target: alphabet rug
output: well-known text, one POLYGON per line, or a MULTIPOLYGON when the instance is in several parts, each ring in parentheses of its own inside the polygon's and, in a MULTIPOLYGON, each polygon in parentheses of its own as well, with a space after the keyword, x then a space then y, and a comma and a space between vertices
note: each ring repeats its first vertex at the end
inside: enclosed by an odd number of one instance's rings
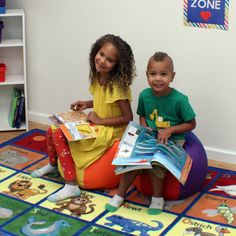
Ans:
POLYGON ((105 236, 132 235, 140 235, 144 236, 161 235, 175 236, 190 235, 212 235, 231 236, 236 235, 236 172, 218 168, 209 167, 207 177, 204 185, 201 191, 186 199, 175 201, 166 201, 164 209, 162 213, 158 215, 147 215, 147 209, 150 202, 150 198, 139 193, 135 187, 130 188, 127 199, 120 209, 114 213, 110 213, 105 210, 104 206, 107 202, 115 193, 117 189, 92 190, 94 191, 83 190, 80 197, 68 199, 57 203, 52 203, 47 201, 47 197, 59 189, 63 186, 63 179, 57 174, 51 174, 42 178, 31 178, 30 173, 34 170, 44 165, 48 162, 45 139, 45 130, 34 129, 4 143, 0 144, 0 236, 15 235, 45 236, 64 235, 82 235, 86 236, 99 235, 105 236))

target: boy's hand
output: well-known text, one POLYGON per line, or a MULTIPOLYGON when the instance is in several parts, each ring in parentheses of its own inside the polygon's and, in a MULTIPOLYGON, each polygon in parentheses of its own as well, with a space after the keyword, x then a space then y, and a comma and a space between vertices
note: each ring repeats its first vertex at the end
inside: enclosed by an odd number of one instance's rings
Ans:
POLYGON ((74 111, 81 111, 87 108, 86 103, 86 101, 78 101, 76 102, 71 104, 70 108, 74 111))
POLYGON ((93 112, 89 112, 87 116, 87 120, 93 123, 94 124, 100 124, 101 119, 96 113, 92 111, 93 112))
POLYGON ((171 129, 172 128, 167 128, 165 129, 159 129, 158 134, 157 141, 160 143, 167 144, 168 142, 168 140, 172 134, 171 129))

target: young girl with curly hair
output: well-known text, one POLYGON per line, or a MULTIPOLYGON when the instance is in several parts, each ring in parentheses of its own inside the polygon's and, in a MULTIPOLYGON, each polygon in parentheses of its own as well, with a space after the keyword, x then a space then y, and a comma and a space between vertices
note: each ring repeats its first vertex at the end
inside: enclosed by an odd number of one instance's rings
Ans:
POLYGON ((72 197, 80 196, 80 190, 77 181, 75 164, 78 169, 85 169, 97 160, 113 145, 116 140, 120 140, 127 125, 133 118, 133 116, 130 104, 131 100, 131 95, 130 86, 135 75, 135 70, 134 59, 131 47, 122 39, 118 36, 108 34, 99 38, 92 46, 89 58, 90 66, 90 71, 89 76, 90 82, 90 86, 89 90, 94 99, 87 101, 83 101, 79 100, 71 105, 71 109, 80 111, 89 108, 94 108, 87 114, 87 120, 97 125, 98 129, 96 138, 92 139, 81 140, 74 142, 68 142, 62 132, 59 128, 54 129, 50 127, 47 132, 47 142, 49 161, 50 163, 43 167, 32 172, 32 177, 40 177, 46 174, 58 171, 57 164, 57 159, 59 158, 64 176, 65 184, 61 190, 48 197, 48 201, 55 202, 60 201, 72 197), (73 157, 77 160, 74 163, 73 157))

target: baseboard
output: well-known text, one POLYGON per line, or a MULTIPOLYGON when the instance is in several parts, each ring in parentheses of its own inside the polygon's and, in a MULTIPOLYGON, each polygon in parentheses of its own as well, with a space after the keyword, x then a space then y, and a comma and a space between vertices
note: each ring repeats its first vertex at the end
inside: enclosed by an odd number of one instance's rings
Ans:
POLYGON ((53 123, 48 119, 49 115, 48 115, 41 113, 29 111, 28 116, 29 121, 35 122, 38 123, 47 125, 51 125, 53 123))
POLYGON ((224 162, 232 164, 236 164, 236 152, 231 151, 223 149, 219 149, 211 147, 209 147, 205 146, 205 151, 206 149, 208 159, 216 161, 224 162))
MULTIPOLYGON (((236 164, 236 152, 231 151, 223 149, 219 149, 212 147, 205 146, 205 151, 206 149, 208 159, 216 161, 231 163, 232 164, 236 164)), ((46 115, 46 114, 29 111, 29 120, 34 122, 48 125, 52 124, 48 118, 49 115, 46 115)))

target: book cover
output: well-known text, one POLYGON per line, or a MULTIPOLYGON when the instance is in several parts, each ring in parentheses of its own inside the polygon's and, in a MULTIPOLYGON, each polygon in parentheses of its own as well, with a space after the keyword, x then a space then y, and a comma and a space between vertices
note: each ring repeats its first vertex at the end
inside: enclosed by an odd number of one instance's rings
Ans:
POLYGON ((21 92, 19 89, 19 99, 18 97, 16 108, 14 113, 14 117, 12 125, 12 127, 15 127, 16 122, 19 110, 20 102, 21 92))
POLYGON ((115 157, 113 160, 112 164, 117 166, 115 172, 117 174, 126 172, 137 169, 151 169, 153 165, 159 164, 163 166, 167 169, 183 184, 186 182, 188 175, 192 165, 192 160, 188 154, 185 151, 182 146, 176 145, 173 141, 169 140, 167 145, 158 143, 156 137, 157 133, 150 130, 134 122, 130 122, 125 132, 119 145, 119 147, 115 157))
POLYGON ((78 122, 80 123, 74 122, 67 122, 63 124, 58 125, 66 137, 68 141, 77 141, 82 139, 86 139, 95 138, 97 135, 96 130, 96 126, 89 123, 84 123, 78 122))
POLYGON ((59 126, 62 131, 66 137, 68 141, 77 141, 82 139, 86 139, 95 138, 97 135, 97 126, 87 121, 86 118, 87 115, 83 112, 75 111, 67 111, 69 112, 60 113, 56 113, 48 118, 56 125, 59 126))
POLYGON ((14 87, 12 91, 11 105, 10 106, 8 119, 10 127, 13 127, 14 120, 15 114, 17 107, 18 102, 20 98, 20 90, 18 88, 14 87))
POLYGON ((22 88, 21 93, 21 95, 19 101, 19 105, 15 115, 16 119, 15 119, 13 127, 19 128, 21 123, 24 119, 24 115, 25 103, 25 98, 24 91, 22 88))

